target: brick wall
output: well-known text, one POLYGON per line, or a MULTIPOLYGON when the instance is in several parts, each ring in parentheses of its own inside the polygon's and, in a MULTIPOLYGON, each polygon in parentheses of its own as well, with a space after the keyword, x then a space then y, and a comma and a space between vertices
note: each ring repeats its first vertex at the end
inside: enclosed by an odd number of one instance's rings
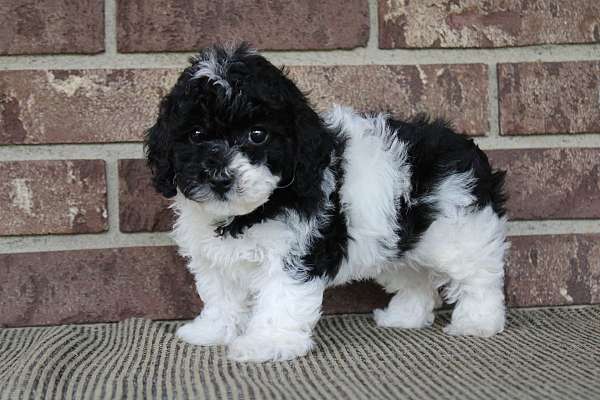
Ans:
MULTIPOLYGON (((482 2, 471 0, 428 2, 395 0, 299 1, 295 0, 194 2, 184 8, 175 0, 50 0, 45 2, 0 0, 0 324, 9 326, 114 320, 132 316, 159 318, 190 318, 202 307, 192 290, 191 280, 167 235, 171 217, 164 201, 150 189, 140 142, 143 130, 151 124, 159 101, 193 51, 216 40, 243 39, 253 42, 275 63, 289 65, 302 90, 310 90, 312 100, 320 109, 335 101, 370 110, 386 109, 403 116, 422 111, 451 118, 459 129, 475 137, 497 166, 508 169, 511 248, 508 259, 506 289, 509 305, 518 306, 600 303, 600 3, 596 0, 497 0, 482 2)), ((367 311, 387 300, 380 290, 367 283, 328 291, 325 305, 328 312, 367 311)))

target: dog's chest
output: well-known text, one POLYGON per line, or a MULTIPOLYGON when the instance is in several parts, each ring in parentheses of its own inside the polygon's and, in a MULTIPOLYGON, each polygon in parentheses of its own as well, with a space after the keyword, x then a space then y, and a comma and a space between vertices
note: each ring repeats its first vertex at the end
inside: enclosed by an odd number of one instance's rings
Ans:
POLYGON ((214 232, 214 227, 205 225, 188 226, 182 230, 187 221, 182 221, 174 233, 177 242, 185 252, 192 256, 201 257, 211 263, 224 267, 228 266, 238 268, 242 266, 251 267, 276 262, 289 252, 290 245, 293 239, 292 233, 284 223, 273 220, 252 226, 243 233, 234 238, 229 235, 219 236, 214 232))

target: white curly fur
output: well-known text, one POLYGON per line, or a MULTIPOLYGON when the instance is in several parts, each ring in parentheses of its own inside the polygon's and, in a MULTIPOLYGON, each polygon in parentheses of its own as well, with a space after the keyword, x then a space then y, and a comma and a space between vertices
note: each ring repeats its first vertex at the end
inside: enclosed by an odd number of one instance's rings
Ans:
MULTIPOLYGON (((488 336, 501 331, 504 327, 503 258, 508 245, 505 241, 505 218, 500 218, 489 206, 482 209, 472 207, 474 200, 470 190, 474 180, 471 173, 449 175, 427 198, 419 200, 431 203, 439 212, 438 217, 424 233, 416 246, 394 262, 391 254, 399 229, 395 215, 399 199, 409 200, 411 170, 405 144, 390 135, 383 115, 365 119, 346 108, 336 108, 324 117, 331 126, 339 128, 348 141, 344 156, 345 180, 339 192, 352 239, 348 244, 348 254, 334 280, 330 281, 320 278, 304 281, 300 256, 318 235, 318 228, 326 219, 327 203, 322 213, 307 221, 300 218, 293 210, 279 217, 251 227, 240 237, 215 237, 214 224, 229 216, 266 201, 280 178, 239 158, 236 168, 248 177, 248 192, 255 191, 253 198, 245 203, 242 197, 231 210, 218 204, 200 204, 177 194, 173 207, 178 216, 173 234, 182 254, 189 259, 189 270, 196 276, 197 289, 205 305, 200 315, 177 331, 177 335, 185 341, 198 345, 227 344, 229 358, 241 361, 285 360, 306 354, 313 346, 312 331, 320 316, 324 288, 360 279, 374 278, 394 295, 387 308, 373 313, 377 324, 383 327, 418 328, 429 326, 434 320, 433 308, 439 303, 437 288, 446 284, 445 299, 457 303, 450 324, 444 329, 448 334, 488 336)), ((335 177, 326 169, 322 184, 323 191, 330 193, 335 188, 335 177)))

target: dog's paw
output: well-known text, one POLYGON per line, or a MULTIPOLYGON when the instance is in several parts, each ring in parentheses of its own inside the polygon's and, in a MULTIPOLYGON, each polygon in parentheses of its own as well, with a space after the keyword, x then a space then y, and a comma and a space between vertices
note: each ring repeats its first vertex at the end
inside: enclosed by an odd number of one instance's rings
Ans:
POLYGON ((309 335, 301 334, 295 334, 278 336, 254 334, 243 335, 232 341, 228 348, 228 357, 234 361, 249 362, 281 361, 288 360, 305 355, 313 348, 313 342, 309 335))
POLYGON ((434 320, 434 315, 432 311, 409 312, 396 308, 389 308, 387 309, 377 309, 373 311, 373 317, 376 323, 380 327, 399 328, 406 329, 417 329, 431 326, 434 320))
POLYGON ((449 335, 457 336, 459 335, 470 336, 489 337, 494 335, 503 331, 505 324, 505 308, 501 297, 493 297, 489 296, 483 301, 477 301, 469 298, 463 301, 456 306, 452 314, 451 322, 448 326, 444 327, 444 332, 449 335))
POLYGON ((227 344, 235 338, 235 329, 224 324, 218 321, 208 320, 200 318, 196 318, 195 320, 184 325, 177 329, 176 334, 177 337, 186 342, 194 345, 207 346, 227 344))
POLYGON ((497 318, 492 318, 485 320, 476 321, 463 319, 455 319, 448 325, 443 328, 444 333, 454 336, 467 336, 490 337, 503 331, 504 327, 504 319, 502 315, 497 318))

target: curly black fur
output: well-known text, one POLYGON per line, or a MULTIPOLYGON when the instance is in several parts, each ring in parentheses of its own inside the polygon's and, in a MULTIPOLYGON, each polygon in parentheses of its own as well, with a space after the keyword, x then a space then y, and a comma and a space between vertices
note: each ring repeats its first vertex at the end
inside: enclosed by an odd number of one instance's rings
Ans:
MULTIPOLYGON (((455 133, 448 122, 439 119, 431 121, 427 115, 419 115, 410 120, 404 121, 390 119, 388 123, 398 137, 408 145, 408 153, 411 166, 411 199, 419 199, 432 193, 436 185, 451 174, 462 173, 471 170, 476 180, 472 191, 476 199, 476 206, 482 208, 490 204, 499 217, 506 213, 504 206, 506 199, 503 188, 505 171, 492 171, 487 157, 470 138, 455 133)), ((436 217, 436 211, 430 203, 417 202, 412 206, 403 203, 399 208, 398 223, 403 229, 399 232, 400 240, 398 246, 401 252, 411 249, 419 240, 420 236, 430 225, 436 217)))
POLYGON ((230 224, 219 229, 217 233, 238 236, 245 228, 273 217, 286 208, 295 209, 307 217, 317 211, 322 196, 320 184, 323 171, 330 161, 330 155, 335 143, 334 135, 328 132, 321 119, 312 109, 304 95, 286 75, 285 70, 276 68, 264 58, 251 52, 245 44, 228 53, 223 47, 209 48, 190 60, 191 65, 186 68, 168 95, 162 100, 156 124, 146 132, 145 147, 148 164, 152 170, 154 188, 168 198, 176 195, 176 189, 192 179, 200 181, 207 179, 206 166, 207 152, 200 146, 189 146, 188 135, 194 128, 201 127, 211 134, 211 140, 229 140, 229 146, 236 145, 236 139, 250 126, 264 126, 271 134, 269 146, 242 149, 252 162, 265 162, 273 173, 281 176, 281 188, 275 191, 267 204, 248 215, 237 217, 230 224), (225 78, 231 87, 231 97, 227 96, 226 89, 205 78, 193 78, 200 61, 208 58, 208 52, 215 52, 217 61, 227 63, 225 78))
MULTIPOLYGON (((326 200, 332 204, 327 223, 319 227, 319 238, 312 243, 308 252, 302 259, 308 270, 308 277, 323 276, 333 278, 346 255, 349 238, 348 223, 340 196, 340 188, 344 181, 342 161, 344 150, 342 135, 328 127, 310 105, 306 97, 287 76, 284 69, 277 68, 244 45, 230 50, 216 46, 202 51, 183 72, 170 92, 161 102, 157 122, 145 133, 145 148, 147 161, 152 171, 154 188, 166 197, 176 196, 178 188, 187 197, 193 184, 201 183, 226 169, 228 148, 243 152, 253 164, 267 165, 272 174, 282 177, 278 187, 264 204, 248 214, 232 217, 225 225, 215 226, 215 235, 238 237, 251 227, 280 215, 287 210, 293 210, 307 220, 321 211, 326 200), (249 127, 265 128, 270 133, 268 146, 250 146, 244 141, 249 127), (206 60, 219 64, 222 83, 196 74, 206 60), (326 199, 322 187, 324 169, 331 167, 337 179, 334 192, 326 199), (206 135, 201 143, 190 143, 190 134, 200 128, 206 135), (215 156, 214 148, 223 149, 215 156), (335 153, 337 162, 331 159, 335 153)), ((436 185, 448 175, 472 170, 475 181, 472 192, 480 209, 490 204, 499 217, 505 214, 503 186, 504 172, 492 170, 485 154, 469 139, 456 133, 443 121, 420 116, 408 121, 388 119, 388 127, 407 147, 411 176, 410 204, 401 199, 397 207, 397 222, 402 229, 398 233, 398 255, 412 249, 436 217, 436 211, 430 203, 417 201, 435 191, 436 185)))

